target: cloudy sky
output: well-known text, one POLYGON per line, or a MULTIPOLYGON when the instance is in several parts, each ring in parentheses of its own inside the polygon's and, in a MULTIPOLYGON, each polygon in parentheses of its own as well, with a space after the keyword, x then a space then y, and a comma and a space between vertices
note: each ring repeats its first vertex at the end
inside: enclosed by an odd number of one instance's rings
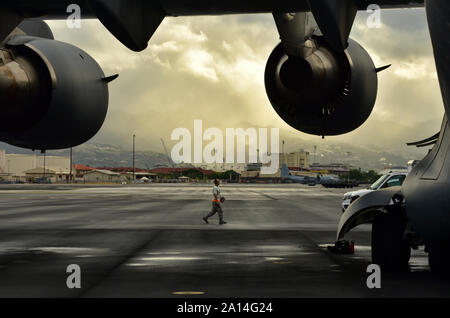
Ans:
POLYGON ((88 52, 98 61, 107 75, 119 73, 121 77, 110 85, 110 107, 105 124, 93 141, 120 145, 130 149, 132 133, 136 133, 139 149, 161 151, 160 137, 169 143, 172 130, 178 127, 193 129, 193 120, 202 119, 205 127, 216 127, 224 129, 228 127, 280 127, 281 138, 295 138, 323 143, 342 142, 369 147, 376 145, 382 147, 404 147, 405 142, 430 136, 439 130, 443 112, 442 104, 424 10, 420 9, 382 11, 382 28, 373 29, 367 28, 367 13, 359 13, 351 36, 363 45, 372 56, 377 66, 393 64, 391 69, 381 73, 378 100, 371 117, 362 127, 347 135, 322 139, 298 132, 287 125, 278 117, 267 99, 264 86, 264 68, 269 55, 278 42, 279 38, 271 15, 247 15, 239 16, 166 18, 150 42, 149 46, 144 52, 134 53, 123 47, 97 20, 83 21, 81 30, 67 29, 64 21, 50 22, 56 38, 76 45, 88 52))

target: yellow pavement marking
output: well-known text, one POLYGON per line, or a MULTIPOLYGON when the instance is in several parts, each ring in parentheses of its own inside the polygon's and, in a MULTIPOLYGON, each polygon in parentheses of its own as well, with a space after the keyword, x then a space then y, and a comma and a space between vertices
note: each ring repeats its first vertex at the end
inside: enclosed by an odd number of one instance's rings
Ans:
POLYGON ((172 294, 177 295, 204 295, 205 293, 206 292, 198 291, 174 291, 176 292, 172 292, 172 294))

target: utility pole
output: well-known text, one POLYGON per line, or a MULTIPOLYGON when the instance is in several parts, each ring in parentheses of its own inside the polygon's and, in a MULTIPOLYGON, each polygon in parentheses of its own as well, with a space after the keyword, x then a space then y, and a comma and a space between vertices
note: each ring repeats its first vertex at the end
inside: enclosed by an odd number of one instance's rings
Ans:
POLYGON ((72 183, 72 164, 73 166, 72 157, 72 146, 70 149, 70 168, 69 179, 69 183, 72 183))
POLYGON ((46 175, 46 152, 47 151, 43 150, 40 152, 43 153, 44 157, 44 162, 43 173, 43 177, 45 181, 46 175))
POLYGON ((133 134, 133 185, 135 182, 135 134, 133 134))
POLYGON ((314 163, 318 162, 316 160, 317 151, 317 147, 318 146, 314 145, 314 163))

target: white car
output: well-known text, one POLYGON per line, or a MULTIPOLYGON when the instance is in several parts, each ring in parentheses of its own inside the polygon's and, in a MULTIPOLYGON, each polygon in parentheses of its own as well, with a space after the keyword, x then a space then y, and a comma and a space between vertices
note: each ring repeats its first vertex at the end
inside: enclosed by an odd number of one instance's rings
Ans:
POLYGON ((379 179, 366 189, 362 189, 345 193, 342 204, 342 213, 348 208, 350 204, 362 196, 370 192, 380 189, 396 186, 402 186, 403 182, 408 174, 408 172, 390 172, 381 176, 379 179))

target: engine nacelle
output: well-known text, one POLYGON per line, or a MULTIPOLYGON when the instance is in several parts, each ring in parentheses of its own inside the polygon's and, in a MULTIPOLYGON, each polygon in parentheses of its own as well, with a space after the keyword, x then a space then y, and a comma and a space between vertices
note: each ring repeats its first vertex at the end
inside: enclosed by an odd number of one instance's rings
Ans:
POLYGON ((305 59, 287 56, 281 43, 273 51, 266 66, 265 77, 266 90, 271 103, 281 118, 292 127, 305 133, 322 136, 343 134, 354 130, 364 123, 371 113, 375 103, 378 86, 377 72, 373 62, 366 50, 353 40, 349 40, 349 45, 345 52, 340 54, 330 49, 322 38, 316 39, 317 47, 312 54, 305 59))
POLYGON ((102 126, 106 116, 108 105, 108 83, 101 68, 94 59, 82 50, 72 45, 54 40, 27 36, 17 36, 9 41, 5 48, 0 53, 0 140, 19 147, 44 150, 69 148, 85 142, 94 136, 102 126))

